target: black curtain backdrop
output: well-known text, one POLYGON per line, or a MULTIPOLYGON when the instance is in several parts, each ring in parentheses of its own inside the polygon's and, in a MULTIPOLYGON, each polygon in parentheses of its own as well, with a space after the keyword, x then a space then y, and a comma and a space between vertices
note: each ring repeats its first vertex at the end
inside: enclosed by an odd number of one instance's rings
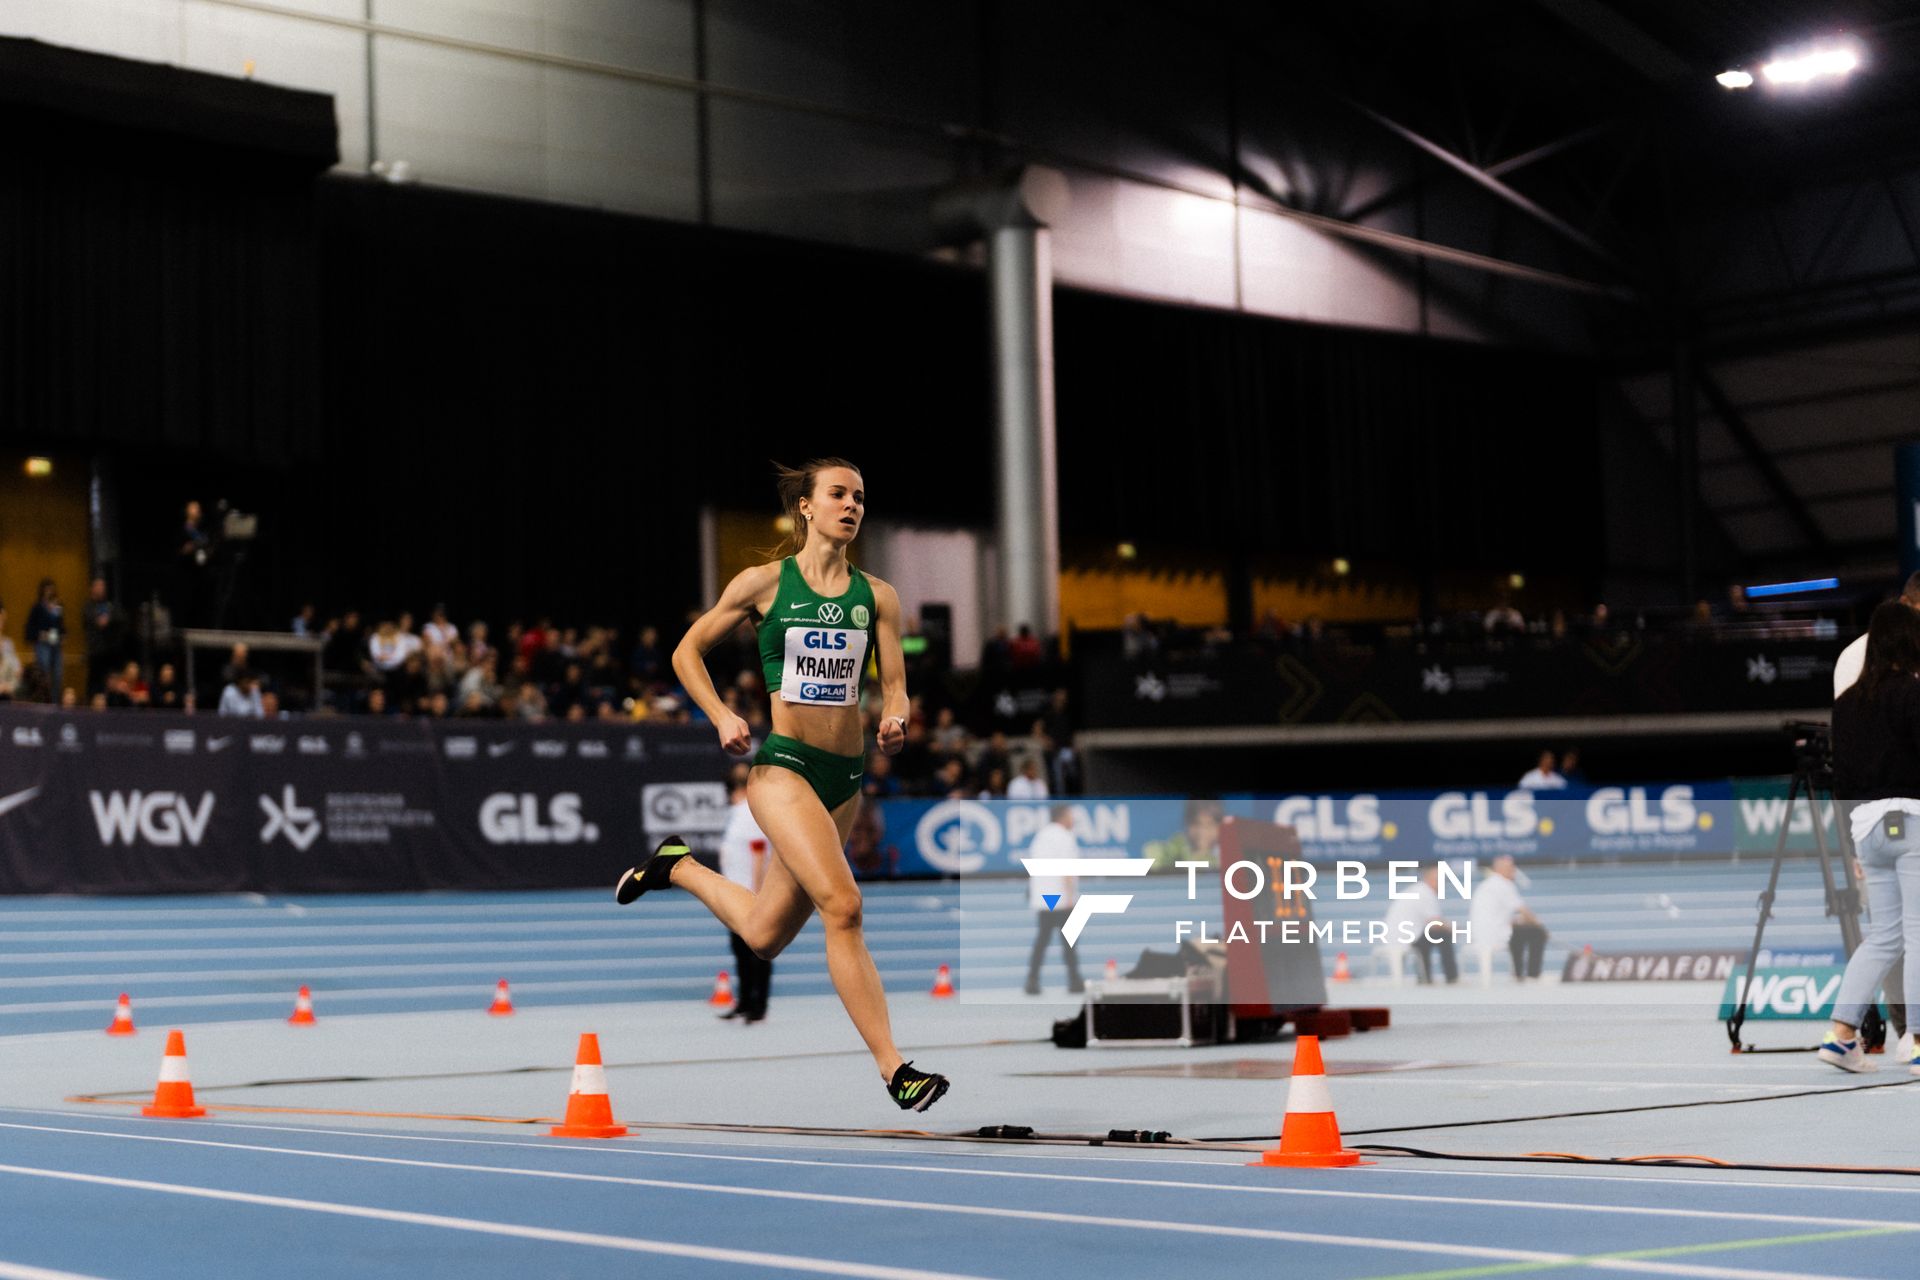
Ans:
MULTIPOLYGON (((768 461, 841 453, 863 465, 874 518, 992 525, 992 433, 985 283, 973 269, 536 203, 321 174, 333 151, 315 144, 324 97, 0 41, 0 86, 14 54, 38 89, 0 95, 0 424, 0 440, 114 454, 130 596, 161 577, 183 499, 224 497, 263 518, 231 624, 280 626, 299 601, 379 613, 445 600, 459 618, 671 623, 697 603, 697 508, 774 509, 768 461)), ((1597 564, 1601 555, 1597 431, 1589 370, 1546 355, 1278 322, 1059 289, 1056 316, 1063 538, 1214 555, 1329 551, 1419 566, 1597 564)))
POLYGON ((1549 564, 1566 571, 1597 570, 1604 556, 1595 378, 1589 365, 1549 354, 1393 334, 1321 327, 1058 289, 1056 346, 1063 532, 1091 541, 1134 540, 1150 550, 1162 543, 1244 553, 1327 553, 1418 567, 1519 567, 1549 564))

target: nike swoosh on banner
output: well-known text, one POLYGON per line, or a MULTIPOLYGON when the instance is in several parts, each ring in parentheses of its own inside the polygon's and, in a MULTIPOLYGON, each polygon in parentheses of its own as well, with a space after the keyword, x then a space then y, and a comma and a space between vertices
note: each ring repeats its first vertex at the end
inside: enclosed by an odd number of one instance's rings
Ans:
POLYGON ((38 795, 40 788, 37 786, 0 798, 0 816, 31 801, 38 795))

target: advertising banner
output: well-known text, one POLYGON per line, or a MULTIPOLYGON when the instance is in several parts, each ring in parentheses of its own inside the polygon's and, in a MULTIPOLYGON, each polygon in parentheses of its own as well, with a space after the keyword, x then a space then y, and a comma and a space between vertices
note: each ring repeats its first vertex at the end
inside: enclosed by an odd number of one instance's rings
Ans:
POLYGON ((562 887, 605 884, 669 829, 710 845, 724 820, 726 759, 706 729, 339 717, 273 721, 150 713, 72 713, 0 707, 0 893, 303 891, 562 887))

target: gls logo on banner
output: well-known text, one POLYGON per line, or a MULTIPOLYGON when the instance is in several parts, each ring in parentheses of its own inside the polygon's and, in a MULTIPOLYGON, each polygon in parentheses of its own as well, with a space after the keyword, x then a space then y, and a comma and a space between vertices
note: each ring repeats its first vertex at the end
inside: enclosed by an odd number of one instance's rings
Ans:
POLYGON ((479 812, 479 825, 483 837, 493 844, 568 844, 597 841, 600 828, 582 818, 582 798, 576 793, 559 793, 552 797, 544 822, 540 797, 536 794, 495 793, 484 801, 479 812))
POLYGON ((282 833, 296 849, 305 852, 321 834, 322 825, 313 809, 299 804, 293 785, 288 784, 283 787, 281 801, 277 805, 270 796, 258 796, 258 803, 268 819, 260 834, 261 844, 269 844, 282 833))
POLYGON ((111 846, 117 840, 129 846, 142 839, 155 847, 178 847, 184 838, 190 846, 199 847, 204 836, 215 804, 214 793, 204 793, 197 807, 173 791, 110 793, 91 791, 89 797, 102 845, 111 846))

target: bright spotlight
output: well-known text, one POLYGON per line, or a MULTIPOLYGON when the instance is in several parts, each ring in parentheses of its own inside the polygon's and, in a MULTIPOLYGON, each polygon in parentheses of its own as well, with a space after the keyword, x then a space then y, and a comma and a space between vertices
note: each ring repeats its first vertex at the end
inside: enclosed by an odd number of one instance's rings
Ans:
POLYGON ((1736 69, 1731 69, 1718 74, 1715 78, 1717 83, 1728 90, 1739 90, 1751 87, 1755 81, 1753 75, 1748 71, 1736 69))
POLYGON ((1861 54, 1856 44, 1842 43, 1817 46, 1787 54, 1778 55, 1761 67, 1761 73, 1770 85, 1783 86, 1805 85, 1820 80, 1842 80, 1861 65, 1861 54))
POLYGON ((1345 577, 1351 573, 1351 564, 1346 558, 1340 557, 1332 560, 1330 567, 1333 574, 1339 577, 1345 577))

